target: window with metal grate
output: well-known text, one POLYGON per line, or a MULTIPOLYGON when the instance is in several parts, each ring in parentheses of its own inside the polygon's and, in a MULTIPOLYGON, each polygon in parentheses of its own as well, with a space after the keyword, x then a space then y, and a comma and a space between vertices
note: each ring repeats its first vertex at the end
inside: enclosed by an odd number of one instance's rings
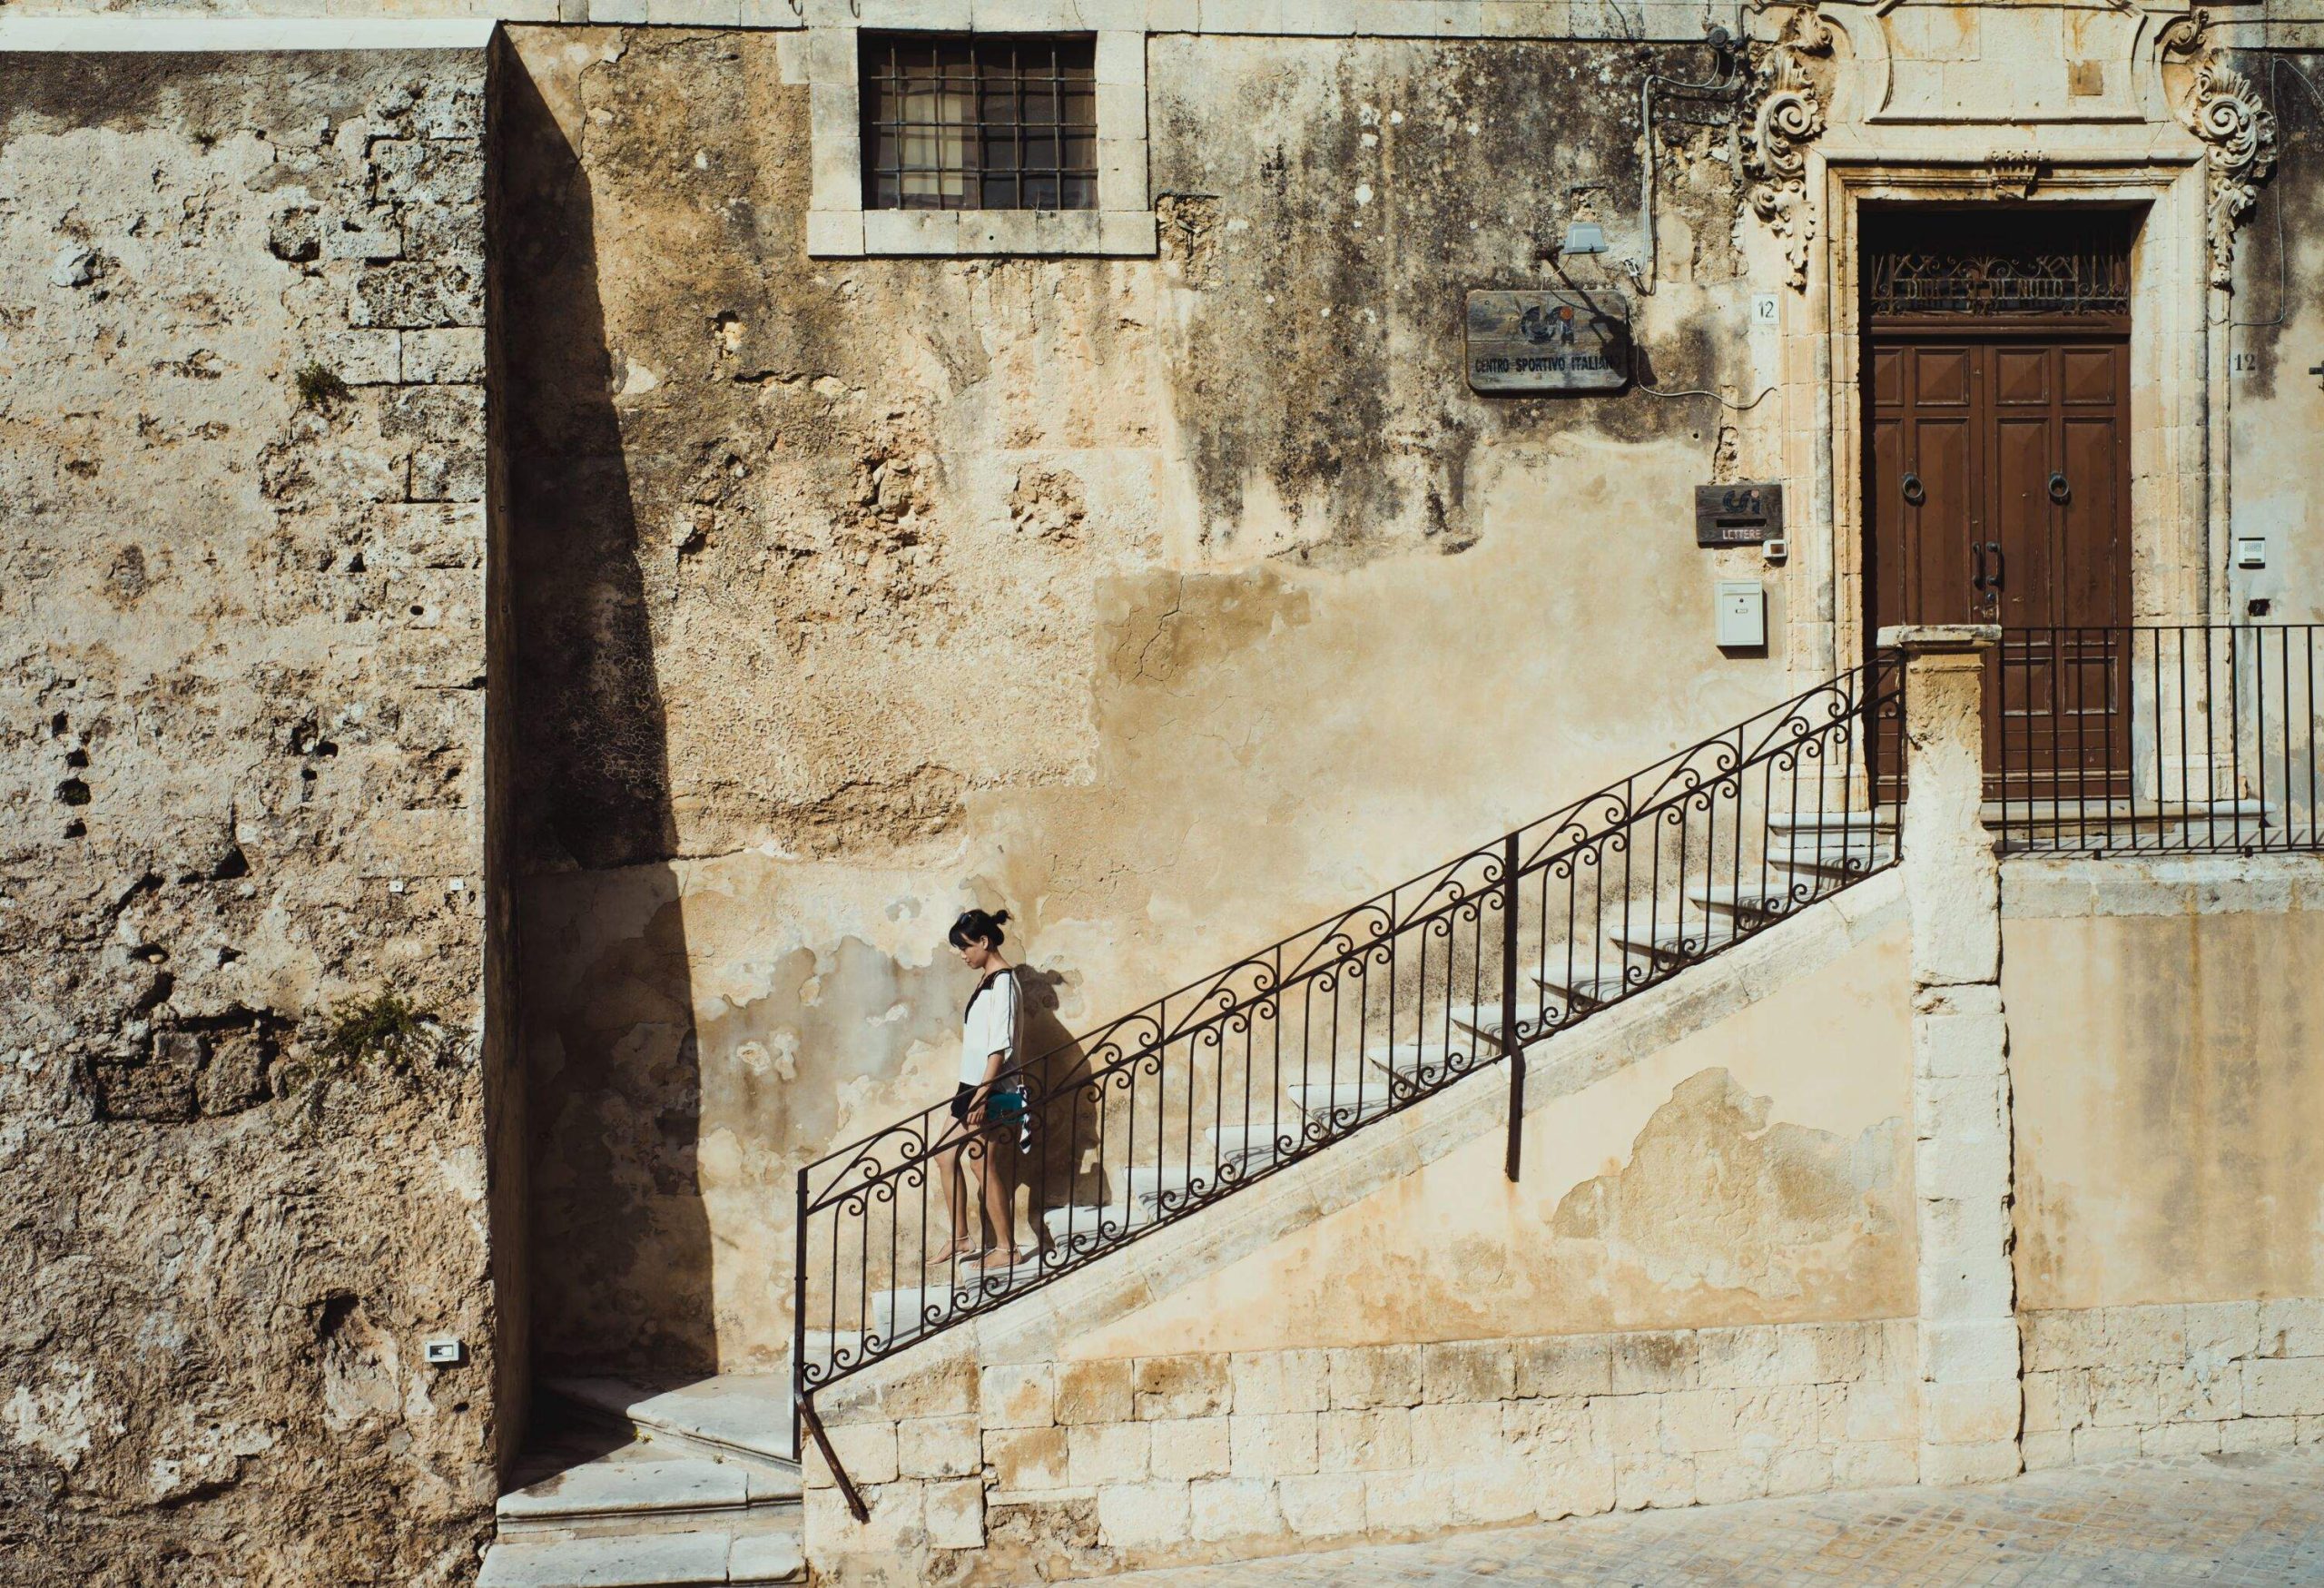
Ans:
POLYGON ((861 83, 865 209, 1008 210, 1088 210, 1098 203, 1094 39, 1088 35, 965 35, 864 34, 862 43, 861 83))

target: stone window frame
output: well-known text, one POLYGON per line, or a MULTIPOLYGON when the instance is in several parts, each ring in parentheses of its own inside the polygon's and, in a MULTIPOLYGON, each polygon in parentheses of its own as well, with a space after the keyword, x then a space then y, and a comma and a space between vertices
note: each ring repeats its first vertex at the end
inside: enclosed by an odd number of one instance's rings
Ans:
POLYGON ((812 189, 807 222, 807 252, 811 258, 1034 256, 1154 257, 1158 244, 1147 164, 1147 30, 1087 26, 1071 0, 1011 6, 1005 16, 973 17, 965 0, 862 0, 862 15, 805 29, 805 74, 811 103, 812 189), (1089 210, 890 210, 865 208, 860 80, 861 34, 1094 34, 1098 161, 1097 209, 1089 210))

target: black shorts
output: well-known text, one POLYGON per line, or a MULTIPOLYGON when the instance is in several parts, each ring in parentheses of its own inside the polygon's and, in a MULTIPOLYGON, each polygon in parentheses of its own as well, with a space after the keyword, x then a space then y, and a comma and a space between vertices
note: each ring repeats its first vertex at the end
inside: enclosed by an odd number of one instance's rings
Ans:
POLYGON ((950 1113, 957 1122, 966 1125, 970 1101, 977 1088, 968 1083, 960 1083, 950 1103, 950 1113))

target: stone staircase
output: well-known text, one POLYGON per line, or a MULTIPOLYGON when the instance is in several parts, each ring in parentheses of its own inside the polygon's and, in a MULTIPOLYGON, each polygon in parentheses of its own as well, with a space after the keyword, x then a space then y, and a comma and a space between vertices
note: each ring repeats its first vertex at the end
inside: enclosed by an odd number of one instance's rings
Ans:
MULTIPOLYGON (((1676 891, 1657 908, 1641 902, 1633 910, 1636 935, 1617 916, 1605 942, 1521 954, 1536 995, 1520 1002, 1522 1019, 1536 1020, 1543 1007, 1565 1006, 1577 1015, 1620 1000, 1651 973, 1657 980, 1835 892, 1844 883, 1888 863, 1896 855, 1895 810, 1779 814, 1770 819, 1767 861, 1742 867, 1739 878, 1676 891), (1656 919, 1679 924, 1647 928, 1656 919)), ((1286 1084, 1272 1105, 1254 1104, 1251 1119, 1206 1128, 1189 1154, 1169 1164, 1130 1166, 1104 1202, 1051 1208, 1041 1218, 1049 1248, 1092 1250, 1169 1217, 1168 1200, 1197 1180, 1213 1185, 1222 1169, 1250 1179, 1313 1147, 1305 1125, 1318 1120, 1332 1137, 1390 1110, 1423 1064, 1442 1062, 1441 1045, 1408 1040, 1375 1044, 1363 1053, 1362 1073, 1317 1076, 1286 1084)), ((921 1283, 872 1292, 868 1299, 872 1330, 882 1341, 906 1342, 972 1305, 988 1304, 1041 1279, 1050 1270, 1037 1259, 1006 1270, 980 1270, 968 1262, 933 1270, 921 1283)), ((1490 1048, 1500 1037, 1501 1007, 1497 999, 1452 1011, 1452 1028, 1490 1048)), ((861 1335, 810 1331, 809 1351, 853 1350, 861 1335)))
POLYGON ((606 1377, 545 1380, 537 1435, 497 1505, 498 1536, 485 1555, 477 1588, 735 1588, 803 1582, 800 1468, 791 1445, 790 1374, 726 1375, 659 1391, 606 1377))

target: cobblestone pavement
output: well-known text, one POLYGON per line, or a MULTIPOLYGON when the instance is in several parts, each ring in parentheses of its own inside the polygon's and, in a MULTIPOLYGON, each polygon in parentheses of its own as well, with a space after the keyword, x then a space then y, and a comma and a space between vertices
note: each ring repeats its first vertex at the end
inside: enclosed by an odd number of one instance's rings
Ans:
POLYGON ((1632 1514, 1462 1535, 1432 1543, 1289 1555, 1226 1566, 1139 1573, 1106 1580, 1116 1588, 1447 1588, 1472 1584, 1655 1588, 1678 1584, 1846 1584, 1855 1588, 1984 1588, 1987 1585, 2252 1585, 2324 1584, 2324 1455, 2308 1452, 2187 1457, 2034 1475, 1998 1487, 1889 1490, 1632 1514))

